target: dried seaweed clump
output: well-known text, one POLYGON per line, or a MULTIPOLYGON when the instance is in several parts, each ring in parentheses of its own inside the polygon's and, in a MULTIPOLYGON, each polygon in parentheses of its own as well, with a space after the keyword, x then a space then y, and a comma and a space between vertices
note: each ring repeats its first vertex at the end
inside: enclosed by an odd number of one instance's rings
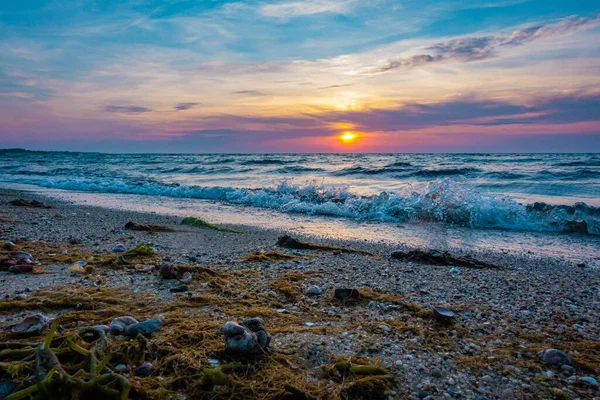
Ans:
POLYGON ((231 229, 223 227, 218 226, 203 220, 199 218, 193 217, 187 217, 182 220, 181 224, 194 227, 215 230, 224 232, 237 233, 241 233, 241 232, 231 229))
POLYGON ((369 252, 360 250, 350 249, 342 247, 335 246, 312 244, 314 243, 300 241, 288 235, 284 235, 279 238, 276 244, 277 246, 287 248, 301 250, 311 250, 334 251, 339 251, 345 253, 351 253, 371 256, 374 254, 369 252))
POLYGON ((302 257, 289 254, 278 250, 266 251, 258 251, 249 253, 245 256, 237 259, 241 261, 262 262, 272 262, 297 259, 302 257))
POLYGON ((133 230, 138 231, 144 231, 152 233, 163 232, 175 232, 175 229, 170 227, 161 225, 143 224, 138 224, 131 221, 125 224, 125 229, 133 230))

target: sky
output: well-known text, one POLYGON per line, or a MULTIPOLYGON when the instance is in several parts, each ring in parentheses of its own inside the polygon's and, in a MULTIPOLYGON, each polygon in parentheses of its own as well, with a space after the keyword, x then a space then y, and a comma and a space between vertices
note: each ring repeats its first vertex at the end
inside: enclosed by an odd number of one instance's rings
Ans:
POLYGON ((600 3, 596 0, 269 0, 175 0, 169 1, 23 0, 0 2, 0 146, 44 150, 132 152, 600 152, 600 3))

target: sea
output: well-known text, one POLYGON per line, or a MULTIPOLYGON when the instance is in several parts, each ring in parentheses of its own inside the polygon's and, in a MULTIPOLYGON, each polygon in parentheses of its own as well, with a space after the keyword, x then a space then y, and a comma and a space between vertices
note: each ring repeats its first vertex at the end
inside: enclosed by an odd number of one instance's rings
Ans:
POLYGON ((69 152, 2 151, 0 155, 0 187, 27 189, 75 202, 114 208, 182 215, 198 215, 220 223, 235 223, 290 230, 344 239, 396 242, 411 246, 450 247, 472 247, 560 256, 597 265, 600 261, 600 154, 114 154, 69 152))

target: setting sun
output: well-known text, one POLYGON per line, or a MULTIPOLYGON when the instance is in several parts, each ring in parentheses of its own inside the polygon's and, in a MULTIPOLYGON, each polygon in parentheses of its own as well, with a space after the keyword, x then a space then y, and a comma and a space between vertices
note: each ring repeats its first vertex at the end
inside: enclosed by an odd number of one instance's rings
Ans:
POLYGON ((339 138, 344 144, 349 144, 353 142, 358 138, 357 134, 350 132, 347 131, 340 135, 339 138))

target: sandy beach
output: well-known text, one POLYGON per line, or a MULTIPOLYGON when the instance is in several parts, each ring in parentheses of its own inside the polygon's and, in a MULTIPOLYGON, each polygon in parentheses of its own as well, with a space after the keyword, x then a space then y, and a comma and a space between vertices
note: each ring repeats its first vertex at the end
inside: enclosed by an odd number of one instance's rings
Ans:
MULTIPOLYGON (((483 262, 484 268, 458 264, 445 254, 437 263, 435 249, 421 249, 432 261, 391 258, 393 251, 411 251, 399 238, 397 245, 365 241, 343 241, 279 230, 276 225, 270 230, 235 224, 220 226, 236 232, 186 226, 178 217, 70 204, 30 193, 0 189, 0 240, 14 242, 14 248, 2 250, 0 259, 8 258, 10 249, 30 253, 43 274, 0 272, 1 342, 42 342, 47 330, 23 339, 11 337, 11 327, 30 314, 41 313, 52 319, 61 316, 56 345, 83 326, 107 325, 115 318, 126 314, 141 321, 162 315, 163 326, 148 339, 143 357, 129 357, 126 350, 135 347, 135 341, 109 335, 105 351, 116 353, 105 368, 124 377, 131 386, 128 397, 157 399, 234 398, 497 399, 592 399, 600 396, 596 381, 600 375, 600 273, 589 265, 503 253, 450 254, 456 259, 483 262), (264 353, 241 357, 226 352, 222 329, 227 320, 239 322, 259 316, 273 339, 264 353), (556 348, 568 356, 573 365, 551 365, 538 357, 540 351, 556 348), (293 249, 275 245, 285 233, 296 239, 332 248, 293 249), (142 242, 152 246, 153 254, 120 258, 112 249, 120 244, 129 251, 142 242), (128 222, 171 228, 169 232, 147 232, 124 228, 128 222), (52 208, 17 207, 7 203, 20 198, 48 203, 52 208), (177 278, 190 271, 191 282, 162 278, 159 269, 170 264, 177 278), (444 307, 456 315, 448 323, 435 317, 431 307, 444 307), (336 289, 357 289, 360 298, 335 298, 336 289), (68 272, 73 262, 83 260, 91 267, 85 272, 68 272), (206 369, 222 371, 225 379, 208 382, 206 369), (151 363, 148 375, 134 372, 144 363, 151 363), (155 266, 151 272, 138 272, 145 265, 155 266)), ((12 394, 32 384, 35 371, 31 358, 20 360, 0 346, 0 381, 13 383, 12 394), (8 367, 23 363, 18 373, 8 367)), ((65 357, 60 361, 70 365, 79 362, 65 357)))

